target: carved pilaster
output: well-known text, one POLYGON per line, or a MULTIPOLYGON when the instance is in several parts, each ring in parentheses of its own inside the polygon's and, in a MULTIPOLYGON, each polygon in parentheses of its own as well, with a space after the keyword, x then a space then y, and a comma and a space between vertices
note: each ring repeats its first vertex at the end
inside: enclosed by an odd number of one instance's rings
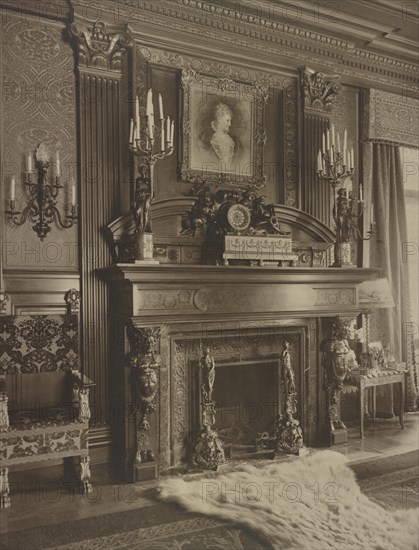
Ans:
POLYGON ((340 79, 340 75, 325 75, 325 74, 306 67, 302 73, 302 83, 304 98, 304 105, 305 109, 309 109, 326 112, 330 112, 337 95, 342 91, 342 87, 339 81, 340 79))
POLYGON ((340 406, 340 395, 344 380, 350 368, 350 358, 352 353, 348 343, 349 333, 350 333, 348 321, 343 320, 338 317, 332 321, 328 327, 328 333, 321 345, 321 350, 323 353, 322 365, 323 371, 323 386, 327 394, 327 406, 328 428, 330 440, 330 446, 339 443, 343 443, 347 441, 347 434, 346 427, 341 419, 340 406))
POLYGON ((128 328, 128 333, 130 340, 129 364, 131 368, 132 396, 132 410, 136 420, 136 441, 135 464, 154 462, 154 451, 148 447, 150 443, 149 431, 150 427, 148 416, 156 410, 156 397, 158 386, 159 369, 161 360, 155 349, 160 337, 160 327, 144 327, 138 328, 131 324, 128 328))
POLYGON ((77 106, 79 118, 78 132, 79 152, 78 162, 79 208, 80 231, 79 240, 82 244, 81 263, 81 294, 89 297, 81 307, 81 321, 85 336, 81 341, 81 353, 86 374, 97 382, 91 397, 96 406, 92 424, 104 424, 107 420, 105 414, 109 390, 106 386, 109 356, 108 349, 108 293, 105 282, 97 274, 97 269, 106 266, 111 262, 107 245, 99 228, 104 227, 120 208, 121 157, 120 153, 121 139, 120 121, 128 115, 122 102, 123 92, 121 88, 122 56, 132 42, 125 25, 106 25, 102 22, 90 23, 76 20, 68 29, 76 55, 77 65, 77 106))

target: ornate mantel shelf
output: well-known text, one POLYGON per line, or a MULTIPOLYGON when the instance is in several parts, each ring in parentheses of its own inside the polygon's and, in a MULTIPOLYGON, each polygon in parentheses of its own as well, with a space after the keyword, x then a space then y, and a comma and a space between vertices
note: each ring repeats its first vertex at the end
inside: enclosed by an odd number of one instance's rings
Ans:
POLYGON ((131 316, 141 323, 141 317, 158 322, 163 318, 172 322, 196 319, 212 317, 240 317, 252 314, 254 318, 294 316, 314 317, 356 313, 359 309, 359 284, 379 277, 379 270, 370 268, 348 269, 290 267, 204 266, 167 264, 144 266, 132 264, 116 264, 102 270, 102 274, 115 286, 125 290, 116 300, 114 313, 131 316), (132 287, 132 295, 127 297, 127 283, 132 287))

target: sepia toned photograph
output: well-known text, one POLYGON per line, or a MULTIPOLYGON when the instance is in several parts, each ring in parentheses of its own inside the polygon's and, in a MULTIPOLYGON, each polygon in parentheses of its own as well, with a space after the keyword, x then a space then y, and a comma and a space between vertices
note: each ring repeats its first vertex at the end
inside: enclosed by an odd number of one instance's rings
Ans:
POLYGON ((63 0, 0 0, 0 549, 9 550, 419 550, 419 11, 417 2, 386 0, 63 0))

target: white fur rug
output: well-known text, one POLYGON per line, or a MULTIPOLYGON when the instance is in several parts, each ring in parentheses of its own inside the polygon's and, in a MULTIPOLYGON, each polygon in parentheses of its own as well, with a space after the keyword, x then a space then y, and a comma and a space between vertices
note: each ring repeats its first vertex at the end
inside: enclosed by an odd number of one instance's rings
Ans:
POLYGON ((352 472, 346 464, 347 460, 342 454, 331 451, 318 451, 309 456, 297 458, 288 462, 262 462, 258 465, 243 464, 226 466, 232 471, 221 471, 186 481, 182 478, 167 478, 160 483, 161 499, 176 502, 191 511, 223 519, 246 526, 266 537, 276 549, 345 550, 413 550, 418 548, 418 509, 388 511, 368 499, 361 491, 352 472))

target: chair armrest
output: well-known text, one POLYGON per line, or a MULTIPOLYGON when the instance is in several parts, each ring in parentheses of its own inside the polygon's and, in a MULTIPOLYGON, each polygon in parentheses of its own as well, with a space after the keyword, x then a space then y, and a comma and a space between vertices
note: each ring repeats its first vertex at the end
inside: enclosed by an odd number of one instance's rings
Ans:
POLYGON ((90 379, 85 375, 80 373, 79 371, 72 371, 71 375, 72 379, 72 383, 77 385, 80 389, 85 388, 87 389, 95 386, 96 384, 90 379))

